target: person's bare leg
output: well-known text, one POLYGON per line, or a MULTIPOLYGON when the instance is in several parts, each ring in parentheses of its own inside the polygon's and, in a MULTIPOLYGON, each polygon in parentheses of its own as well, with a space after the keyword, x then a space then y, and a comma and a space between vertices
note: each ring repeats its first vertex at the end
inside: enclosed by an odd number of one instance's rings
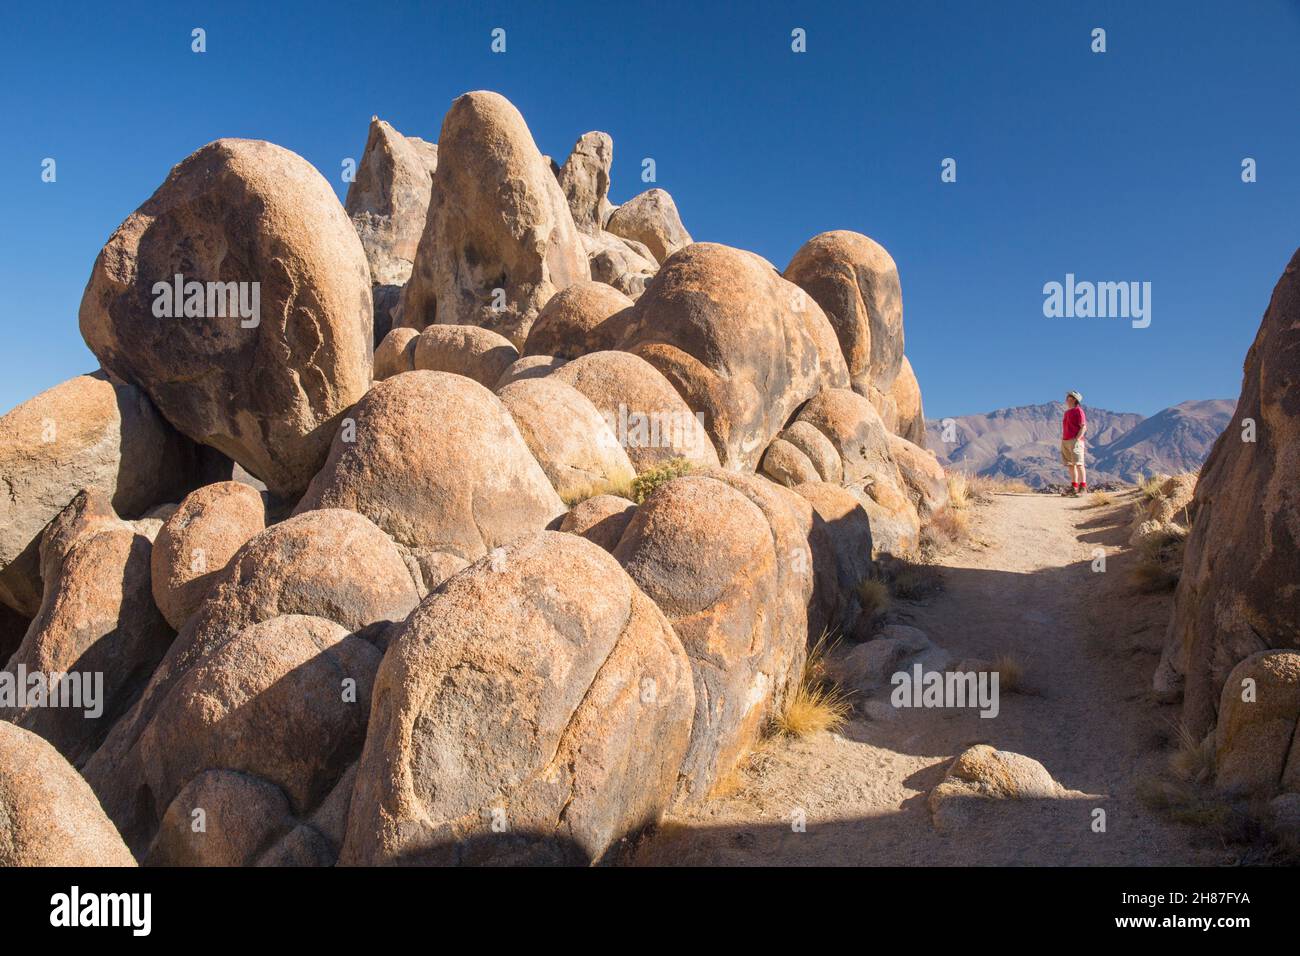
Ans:
POLYGON ((1086 466, 1082 459, 1076 467, 1078 475, 1078 481, 1081 486, 1086 485, 1087 478, 1086 473, 1086 466))

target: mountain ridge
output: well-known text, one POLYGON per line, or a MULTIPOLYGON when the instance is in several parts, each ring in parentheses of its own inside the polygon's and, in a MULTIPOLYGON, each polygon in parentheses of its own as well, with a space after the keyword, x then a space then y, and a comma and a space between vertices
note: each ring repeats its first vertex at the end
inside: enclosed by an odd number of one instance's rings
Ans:
MULTIPOLYGON (((1085 406, 1088 419, 1088 465, 1090 481, 1114 480, 1134 483, 1149 474, 1197 470, 1234 414, 1235 399, 1188 400, 1148 416, 1085 406)), ((1020 479, 1035 487, 1062 480, 1064 473, 1059 457, 1060 422, 1066 408, 1062 402, 1022 405, 953 418, 926 420, 927 445, 945 467, 983 476, 1020 479)))

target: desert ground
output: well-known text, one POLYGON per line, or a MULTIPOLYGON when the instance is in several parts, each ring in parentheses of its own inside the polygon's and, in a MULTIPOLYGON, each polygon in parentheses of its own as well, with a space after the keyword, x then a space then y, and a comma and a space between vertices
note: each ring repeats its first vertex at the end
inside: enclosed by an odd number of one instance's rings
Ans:
POLYGON ((1156 703, 1150 689, 1169 613, 1169 595, 1139 593, 1128 579, 1135 554, 1125 547, 1134 491, 1104 504, 1043 494, 1000 494, 973 508, 970 538, 940 559, 943 589, 924 601, 894 603, 898 621, 921 628, 955 659, 1011 657, 1024 668, 1019 690, 1003 694, 999 716, 984 720, 973 710, 901 708, 894 720, 866 720, 858 708, 844 727, 802 739, 770 737, 731 782, 731 793, 670 817, 634 856, 641 864, 812 865, 1221 865, 1236 862, 1241 854, 1200 828, 1172 823, 1139 798, 1140 783, 1161 772, 1177 742, 1177 708, 1156 703), (926 798, 957 754, 979 742, 1036 759, 1064 786, 1085 795, 1063 800, 993 801, 965 826, 941 833, 933 824, 926 798), (1098 547, 1106 551, 1105 572, 1091 570, 1098 547), (802 810, 807 821, 804 833, 792 828, 792 814, 802 810), (1094 832, 1096 808, 1105 810, 1105 832, 1094 832))

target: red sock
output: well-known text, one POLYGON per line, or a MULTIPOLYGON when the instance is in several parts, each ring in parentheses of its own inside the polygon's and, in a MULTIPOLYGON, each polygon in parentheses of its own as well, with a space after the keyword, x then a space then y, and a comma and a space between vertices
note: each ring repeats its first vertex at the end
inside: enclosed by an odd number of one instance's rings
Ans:
POLYGON ((1076 482, 1072 482, 1072 488, 1076 488, 1080 487, 1078 483, 1076 482))
POLYGON ((1081 490, 1086 489, 1087 485, 1086 481, 1081 483, 1080 484, 1079 486, 1081 490))

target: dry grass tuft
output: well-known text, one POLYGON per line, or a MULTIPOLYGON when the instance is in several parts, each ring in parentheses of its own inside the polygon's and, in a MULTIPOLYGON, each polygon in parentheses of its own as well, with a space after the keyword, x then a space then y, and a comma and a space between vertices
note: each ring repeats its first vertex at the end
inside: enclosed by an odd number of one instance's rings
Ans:
POLYGON ((1138 487, 1140 492, 1143 497, 1149 500, 1153 500, 1161 496, 1161 488, 1164 482, 1157 476, 1150 476, 1140 481, 1138 487))
POLYGON ((1014 693, 1024 689, 1024 669, 1021 663, 1013 655, 1003 653, 994 660, 992 669, 999 673, 999 692, 1014 693))
POLYGON ((561 499, 567 507, 572 508, 583 501, 602 495, 613 495, 626 498, 632 498, 635 478, 629 477, 627 479, 616 481, 593 482, 574 487, 561 494, 561 499))
POLYGON ((891 602, 890 591, 885 582, 872 578, 865 578, 857 584, 856 592, 865 615, 869 618, 882 614, 889 608, 891 602))
POLYGON ((946 477, 946 482, 948 494, 948 508, 953 509, 964 509, 971 503, 970 486, 969 479, 962 473, 953 471, 948 473, 946 477))
POLYGON ((695 466, 687 459, 678 457, 656 466, 638 475, 631 483, 628 496, 638 505, 642 504, 657 487, 673 479, 690 473, 695 466))
POLYGON ((1109 493, 1102 491, 1093 491, 1088 498, 1089 507, 1103 507, 1112 504, 1114 499, 1109 493))
POLYGON ((1179 780, 1191 783, 1207 783, 1213 779, 1216 769, 1216 754, 1213 734, 1207 734, 1202 740, 1197 740, 1180 720, 1175 726, 1178 743, 1178 748, 1170 759, 1170 769, 1179 780))
POLYGON ((1032 493, 1034 489, 1021 479, 998 477, 977 476, 969 480, 969 495, 977 502, 988 502, 997 494, 1019 494, 1032 493))
POLYGON ((920 548, 923 554, 938 554, 963 543, 969 539, 970 531, 970 516, 965 510, 955 510, 950 506, 928 516, 920 531, 920 548))
POLYGON ((824 731, 836 730, 843 725, 851 711, 850 696, 826 675, 825 658, 837 642, 828 631, 823 633, 810 649, 797 687, 773 722, 772 731, 785 736, 802 738, 824 731))

